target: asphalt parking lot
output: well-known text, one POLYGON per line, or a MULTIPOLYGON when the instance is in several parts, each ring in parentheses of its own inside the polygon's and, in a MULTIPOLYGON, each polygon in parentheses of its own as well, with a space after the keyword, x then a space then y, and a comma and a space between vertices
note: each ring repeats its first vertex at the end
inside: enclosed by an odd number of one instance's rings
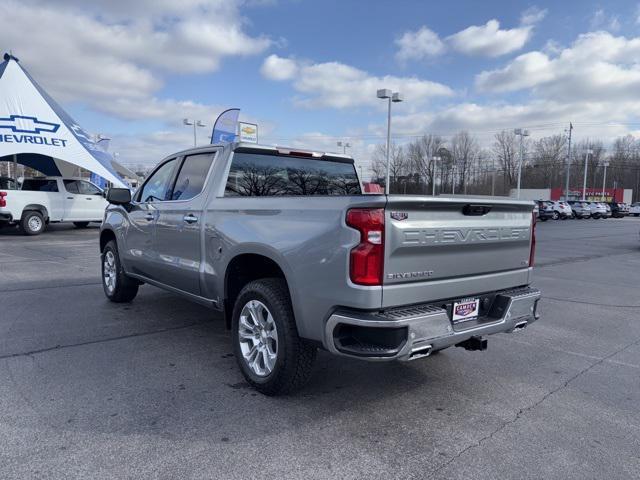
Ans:
POLYGON ((490 337, 487 352, 469 352, 453 348, 429 358, 405 364, 373 364, 337 358, 321 351, 311 383, 295 397, 267 398, 247 388, 231 354, 230 337, 223 324, 206 309, 146 285, 133 303, 126 306, 107 303, 100 284, 96 228, 80 230, 58 225, 39 237, 25 237, 0 229, 0 479, 49 478, 238 478, 440 479, 553 478, 639 478, 640 463, 640 218, 623 219, 559 221, 539 224, 535 285, 543 291, 542 320, 520 333, 490 337))

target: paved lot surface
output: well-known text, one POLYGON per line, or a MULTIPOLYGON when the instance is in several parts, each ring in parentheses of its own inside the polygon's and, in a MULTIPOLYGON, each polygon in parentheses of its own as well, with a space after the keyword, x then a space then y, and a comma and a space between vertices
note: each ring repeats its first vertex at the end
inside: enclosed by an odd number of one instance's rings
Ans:
POLYGON ((206 309, 146 285, 130 307, 107 303, 100 287, 96 228, 82 231, 56 226, 40 237, 28 238, 0 230, 0 479, 27 478, 206 478, 467 479, 526 478, 591 479, 640 478, 640 219, 556 221, 539 224, 536 285, 543 290, 542 320, 520 334, 491 336, 487 352, 466 352, 457 348, 410 364, 371 364, 340 359, 321 352, 311 384, 296 397, 266 398, 248 389, 232 359, 229 336, 220 320, 206 309))

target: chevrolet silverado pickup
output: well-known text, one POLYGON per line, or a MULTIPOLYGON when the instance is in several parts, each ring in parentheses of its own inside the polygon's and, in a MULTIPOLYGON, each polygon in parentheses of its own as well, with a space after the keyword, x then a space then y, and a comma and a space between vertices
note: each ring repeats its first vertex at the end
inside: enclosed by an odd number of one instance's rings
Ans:
POLYGON ((540 292, 530 286, 535 246, 533 202, 491 197, 459 197, 363 194, 352 158, 344 155, 240 143, 203 147, 180 152, 163 159, 133 196, 129 190, 112 188, 106 197, 109 202, 101 228, 100 242, 103 288, 111 302, 131 302, 143 283, 160 287, 221 312, 231 330, 234 353, 242 374, 253 387, 269 396, 289 392, 301 386, 309 376, 318 347, 340 356, 372 361, 415 360, 455 345, 470 350, 485 350, 488 335, 520 330, 536 320, 540 292))
POLYGON ((18 225, 25 235, 38 235, 44 231, 49 222, 73 222, 77 228, 87 227, 90 222, 100 222, 104 215, 104 211, 108 204, 100 188, 84 179, 78 178, 44 177, 24 178, 19 189, 0 188, 0 225, 18 225))

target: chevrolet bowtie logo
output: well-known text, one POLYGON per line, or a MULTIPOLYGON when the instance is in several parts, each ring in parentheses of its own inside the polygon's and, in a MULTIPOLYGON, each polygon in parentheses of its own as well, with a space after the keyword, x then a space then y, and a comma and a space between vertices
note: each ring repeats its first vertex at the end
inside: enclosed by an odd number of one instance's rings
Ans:
POLYGON ((40 134, 43 132, 54 133, 59 129, 60 125, 55 123, 41 121, 34 117, 18 115, 11 115, 7 118, 0 118, 0 129, 9 129, 15 133, 23 133, 40 134))

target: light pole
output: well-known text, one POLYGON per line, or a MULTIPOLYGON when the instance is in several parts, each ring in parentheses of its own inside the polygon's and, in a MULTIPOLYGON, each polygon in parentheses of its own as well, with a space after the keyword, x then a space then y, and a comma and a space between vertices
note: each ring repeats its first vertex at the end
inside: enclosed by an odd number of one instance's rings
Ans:
POLYGON ((436 163, 440 161, 442 157, 437 156, 433 156, 435 157, 432 157, 433 164, 432 171, 432 196, 435 196, 435 185, 436 181, 435 172, 436 163))
POLYGON ((206 126, 202 121, 198 120, 191 120, 187 118, 183 119, 183 124, 187 126, 193 126, 194 142, 194 147, 197 146, 197 127, 206 127, 206 126))
POLYGON ((524 137, 529 136, 529 131, 525 129, 514 129, 514 133, 516 136, 520 136, 520 155, 518 167, 517 186, 517 198, 520 199, 521 183, 521 172, 522 168, 524 151, 523 148, 523 143, 524 137))
POLYGON ((609 165, 609 161, 605 161, 603 162, 604 170, 603 179, 602 196, 602 200, 600 201, 604 201, 605 200, 605 196, 606 180, 607 168, 609 165))
POLYGON ((397 92, 393 92, 389 89, 379 89, 377 92, 377 98, 384 99, 388 99, 388 112, 387 133, 386 156, 386 175, 385 192, 388 196, 390 192, 390 152, 391 130, 391 102, 398 103, 404 100, 401 93, 397 92))
POLYGON ((586 201, 586 191, 587 179, 588 159, 590 154, 594 154, 592 149, 587 149, 586 151, 585 158, 584 175, 583 184, 582 201, 586 201))
POLYGON ((346 154, 346 149, 351 147, 351 144, 348 142, 338 141, 337 144, 338 147, 342 147, 343 149, 343 154, 346 154))

